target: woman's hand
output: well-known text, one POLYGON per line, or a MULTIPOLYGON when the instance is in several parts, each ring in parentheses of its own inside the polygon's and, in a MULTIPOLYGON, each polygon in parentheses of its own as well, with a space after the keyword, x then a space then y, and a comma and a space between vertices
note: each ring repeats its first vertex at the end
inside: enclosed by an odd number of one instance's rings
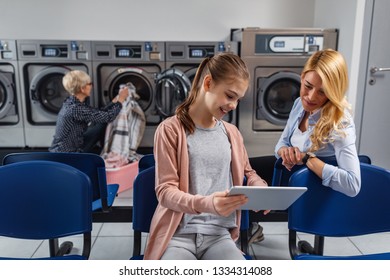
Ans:
POLYGON ((242 205, 248 202, 248 198, 244 195, 234 195, 228 196, 228 190, 227 190, 223 192, 218 192, 214 193, 213 201, 214 207, 217 213, 221 216, 227 217, 228 216, 242 205))
POLYGON ((119 90, 119 94, 115 97, 113 101, 114 103, 117 102, 123 103, 127 98, 129 95, 129 91, 127 87, 124 87, 119 90))
POLYGON ((304 157, 305 153, 301 152, 298 147, 290 147, 284 146, 279 149, 278 154, 282 159, 282 165, 284 165, 290 172, 292 168, 292 167, 297 164, 302 164, 302 158, 304 157))

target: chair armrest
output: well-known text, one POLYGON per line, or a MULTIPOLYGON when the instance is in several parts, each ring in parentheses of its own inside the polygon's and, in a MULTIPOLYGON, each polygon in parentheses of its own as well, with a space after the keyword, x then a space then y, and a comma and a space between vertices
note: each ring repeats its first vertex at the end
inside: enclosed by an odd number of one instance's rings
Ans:
POLYGON ((110 207, 112 206, 116 196, 118 192, 119 186, 119 184, 108 184, 107 187, 107 203, 108 207, 110 207))
MULTIPOLYGON (((111 184, 107 185, 107 206, 110 207, 112 206, 116 196, 119 188, 119 184, 111 184)), ((102 203, 101 199, 99 199, 92 202, 92 211, 94 211, 102 209, 102 203)))

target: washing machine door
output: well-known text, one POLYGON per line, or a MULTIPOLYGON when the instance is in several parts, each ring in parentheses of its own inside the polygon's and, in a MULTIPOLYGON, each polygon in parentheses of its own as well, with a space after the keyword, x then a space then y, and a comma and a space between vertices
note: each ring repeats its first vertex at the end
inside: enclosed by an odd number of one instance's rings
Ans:
POLYGON ((30 86, 30 97, 31 99, 39 102, 46 111, 54 114, 58 114, 66 97, 70 94, 63 88, 62 80, 65 74, 71 70, 65 67, 57 66, 50 66, 43 69, 36 74, 31 81, 30 86))
POLYGON ((286 71, 281 71, 266 78, 258 89, 257 96, 257 106, 256 119, 264 119, 273 124, 282 126, 286 124, 294 102, 300 95, 300 83, 301 79, 298 73, 286 71))
POLYGON ((14 102, 15 92, 14 87, 12 81, 12 74, 4 72, 0 72, 0 119, 1 119, 11 114, 15 114, 15 107, 14 102))
POLYGON ((153 89, 151 81, 155 80, 152 74, 153 73, 149 73, 140 68, 132 67, 125 67, 121 68, 118 68, 113 71, 106 80, 103 86, 103 105, 106 105, 111 102, 111 100, 119 94, 120 85, 124 84, 131 83, 136 87, 136 93, 141 97, 137 101, 140 106, 144 112, 148 110, 153 100, 153 89))
POLYGON ((172 68, 166 70, 159 75, 157 79, 156 86, 156 106, 159 113, 162 117, 168 117, 174 115, 177 106, 183 102, 187 97, 189 93, 191 87, 191 83, 188 77, 179 69, 172 68))
POLYGON ((184 73, 188 78, 190 82, 191 85, 196 75, 196 73, 198 68, 197 66, 192 68, 191 68, 185 71, 184 73))

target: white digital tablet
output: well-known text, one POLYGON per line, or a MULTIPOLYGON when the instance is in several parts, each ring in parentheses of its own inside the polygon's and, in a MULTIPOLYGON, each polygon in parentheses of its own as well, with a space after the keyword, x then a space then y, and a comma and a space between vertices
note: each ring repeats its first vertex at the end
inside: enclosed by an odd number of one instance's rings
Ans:
POLYGON ((306 187, 265 186, 234 186, 229 190, 229 195, 234 195, 243 194, 248 197, 249 201, 240 208, 246 210, 285 210, 301 196, 307 189, 306 187))

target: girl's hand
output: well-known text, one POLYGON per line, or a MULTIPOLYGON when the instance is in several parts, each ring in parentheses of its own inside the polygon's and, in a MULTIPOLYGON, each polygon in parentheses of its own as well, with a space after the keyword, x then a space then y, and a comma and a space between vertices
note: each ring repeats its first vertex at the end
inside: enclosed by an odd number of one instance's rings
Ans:
POLYGON ((234 195, 228 196, 228 190, 226 190, 226 191, 214 193, 213 201, 216 212, 221 216, 227 217, 228 216, 236 210, 242 205, 248 202, 248 198, 244 195, 234 195))

